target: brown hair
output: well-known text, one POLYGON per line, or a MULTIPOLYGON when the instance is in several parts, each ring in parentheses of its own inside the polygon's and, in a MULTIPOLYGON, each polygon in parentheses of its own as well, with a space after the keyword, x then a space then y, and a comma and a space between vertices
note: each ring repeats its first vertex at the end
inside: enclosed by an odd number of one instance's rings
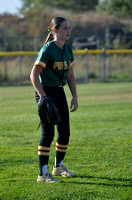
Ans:
POLYGON ((54 39, 54 33, 53 32, 54 28, 59 29, 62 24, 62 22, 67 21, 65 18, 61 17, 56 17, 52 19, 50 25, 50 31, 44 43, 45 46, 46 44, 54 39))

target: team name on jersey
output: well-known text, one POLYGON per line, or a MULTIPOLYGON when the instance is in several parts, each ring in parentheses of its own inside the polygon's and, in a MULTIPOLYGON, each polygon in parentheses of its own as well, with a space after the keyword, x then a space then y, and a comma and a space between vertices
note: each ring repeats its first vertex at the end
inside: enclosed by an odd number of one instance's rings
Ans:
POLYGON ((54 69, 63 70, 64 69, 68 69, 68 68, 70 64, 70 61, 68 66, 68 62, 67 61, 61 62, 63 61, 59 62, 54 62, 54 69))

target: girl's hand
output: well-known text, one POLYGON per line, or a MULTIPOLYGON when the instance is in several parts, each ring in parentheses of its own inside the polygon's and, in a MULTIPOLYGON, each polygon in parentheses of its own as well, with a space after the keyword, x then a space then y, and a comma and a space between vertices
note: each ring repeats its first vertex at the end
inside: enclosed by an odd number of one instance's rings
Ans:
POLYGON ((71 103, 70 110, 71 108, 70 112, 73 112, 77 110, 78 108, 78 101, 77 97, 73 97, 71 101, 71 103))

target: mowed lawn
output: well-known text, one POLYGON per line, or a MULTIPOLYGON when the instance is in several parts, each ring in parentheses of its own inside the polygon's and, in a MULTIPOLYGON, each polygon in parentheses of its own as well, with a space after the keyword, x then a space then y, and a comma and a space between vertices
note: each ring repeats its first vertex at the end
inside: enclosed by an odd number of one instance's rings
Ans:
MULTIPOLYGON (((83 84, 77 85, 79 104, 79 110, 70 114, 71 128, 71 134, 70 141, 64 164, 70 170, 77 175, 73 178, 68 178, 56 177, 62 182, 58 184, 37 183, 36 180, 39 172, 37 150, 41 134, 41 129, 37 130, 39 122, 36 103, 34 97, 34 90, 32 86, 10 87, 0 87, 0 199, 3 200, 24 200, 80 200, 93 199, 104 200, 108 199, 115 200, 128 200, 132 199, 131 175, 132 175, 131 149, 132 139, 132 83, 104 83, 100 84, 83 84)), ((55 128, 55 137, 51 147, 49 165, 49 172, 51 173, 54 162, 55 150, 55 145, 57 133, 55 128)), ((65 88, 68 99, 68 103, 70 104, 71 95, 67 86, 65 88)))

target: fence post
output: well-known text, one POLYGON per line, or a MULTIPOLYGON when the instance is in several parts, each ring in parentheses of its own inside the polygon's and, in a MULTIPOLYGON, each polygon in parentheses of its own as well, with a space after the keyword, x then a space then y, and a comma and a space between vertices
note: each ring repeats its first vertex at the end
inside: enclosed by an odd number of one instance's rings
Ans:
MULTIPOLYGON (((98 53, 97 55, 98 63, 98 69, 99 77, 101 80, 101 57, 98 53)), ((100 39, 98 37, 97 42, 97 48, 99 51, 100 47, 100 39)))
POLYGON ((38 49, 38 37, 36 35, 34 38, 34 51, 37 51, 38 49))
MULTIPOLYGON (((105 38, 106 36, 106 48, 109 49, 111 48, 110 41, 110 29, 107 25, 106 32, 105 36, 106 34, 105 38)), ((107 56, 108 60, 108 77, 111 78, 111 55, 109 55, 107 56)))
POLYGON ((8 73, 7 67, 8 69, 7 62, 7 57, 4 57, 4 67, 5 65, 4 72, 4 80, 7 81, 8 79, 8 74, 7 71, 8 73))
MULTIPOLYGON (((6 53, 7 50, 7 38, 6 25, 6 21, 4 21, 3 34, 4 50, 6 53)), ((4 76, 5 82, 8 78, 7 67, 7 57, 4 57, 4 63, 5 67, 4 71, 6 71, 4 73, 6 74, 4 75, 5 77, 4 76)))
POLYGON ((102 56, 103 60, 103 82, 107 81, 106 80, 106 53, 104 48, 103 47, 103 52, 102 56))
POLYGON ((85 51, 86 49, 85 62, 85 71, 86 69, 85 82, 88 83, 89 81, 89 73, 88 60, 88 49, 86 47, 85 51))
POLYGON ((22 81, 22 68, 21 70, 22 66, 22 56, 19 56, 19 85, 21 85, 22 81))

